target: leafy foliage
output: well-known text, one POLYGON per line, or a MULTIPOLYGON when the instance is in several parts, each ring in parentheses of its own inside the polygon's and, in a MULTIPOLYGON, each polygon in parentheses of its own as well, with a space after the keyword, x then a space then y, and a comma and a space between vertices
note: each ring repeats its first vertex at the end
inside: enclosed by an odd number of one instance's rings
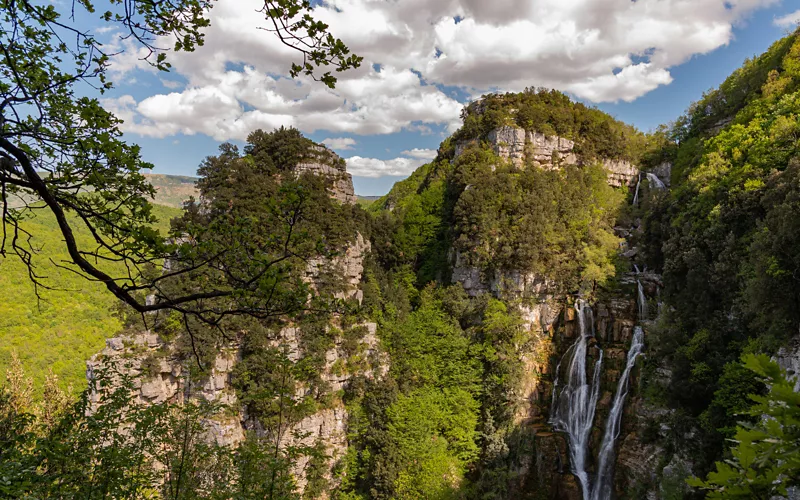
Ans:
POLYGON ((56 389, 45 390, 45 400, 34 408, 19 405, 24 396, 17 381, 26 379, 18 367, 8 373, 6 385, 0 386, 0 495, 6 498, 154 498, 187 499, 242 498, 247 499, 266 498, 285 500, 298 498, 289 468, 299 449, 276 450, 272 442, 251 435, 236 448, 223 447, 208 442, 204 436, 206 420, 215 418, 221 408, 192 402, 178 406, 170 403, 144 404, 133 399, 134 379, 116 372, 113 367, 106 367, 95 374, 94 385, 82 393, 78 402, 71 403, 56 389))
POLYGON ((456 240, 454 245, 467 265, 475 265, 484 269, 516 270, 535 273, 540 276, 558 281, 567 289, 575 290, 581 282, 603 282, 615 273, 613 262, 619 240, 613 235, 613 225, 623 197, 607 185, 605 171, 599 166, 580 167, 569 165, 559 170, 546 171, 536 167, 528 167, 521 171, 500 163, 491 153, 481 149, 470 148, 456 160, 455 183, 464 190, 455 205, 454 214, 456 240))
POLYGON ((667 402, 683 411, 702 431, 696 455, 701 468, 708 468, 723 454, 723 439, 732 435, 735 423, 733 414, 747 407, 747 394, 760 391, 755 379, 735 363, 742 353, 774 353, 800 325, 800 298, 797 285, 800 250, 796 217, 800 195, 800 144, 798 140, 800 108, 800 68, 797 63, 800 40, 796 32, 775 43, 765 54, 747 62, 719 87, 697 102, 664 138, 662 155, 673 162, 671 195, 654 200, 645 219, 644 249, 649 268, 663 269, 665 287, 663 296, 668 311, 660 328, 656 353, 672 370, 673 376, 667 391, 667 402))
MULTIPOLYGON (((101 283, 89 282, 81 276, 58 266, 68 257, 61 241, 61 234, 53 216, 42 210, 37 210, 20 225, 32 234, 31 244, 40 250, 33 257, 36 266, 47 279, 49 289, 39 289, 39 298, 28 278, 28 268, 21 262, 11 259, 0 262, 0 372, 8 367, 12 354, 16 351, 24 369, 31 379, 36 390, 35 397, 39 399, 49 369, 61 380, 62 389, 71 386, 76 395, 85 387, 85 360, 103 348, 106 338, 119 331, 121 324, 114 311, 117 302, 101 283)), ((181 214, 178 210, 154 204, 153 211, 160 229, 168 228, 170 219, 181 214)), ((88 245, 92 239, 89 230, 73 218, 77 240, 88 245)), ((124 265, 111 263, 107 267, 117 272, 124 272, 124 265)))
POLYGON ((731 449, 732 459, 716 463, 716 471, 709 473, 706 482, 694 477, 688 481, 690 485, 708 490, 707 499, 770 499, 779 495, 786 496, 788 487, 800 485, 800 394, 794 391, 794 381, 787 380, 787 373, 765 355, 748 355, 743 358, 744 366, 760 377, 770 388, 768 394, 751 396, 755 404, 746 413, 754 418, 754 423, 740 425, 733 440, 735 444, 731 449))
MULTIPOLYGON (((69 259, 61 263, 89 279, 103 283, 113 295, 140 313, 168 309, 191 313, 206 322, 216 322, 197 301, 246 293, 257 295, 263 283, 256 283, 268 270, 253 265, 254 274, 246 280, 206 281, 206 292, 175 295, 181 287, 171 286, 172 294, 165 296, 164 282, 198 267, 220 268, 223 263, 198 232, 190 245, 174 233, 171 245, 153 227, 154 217, 151 202, 155 192, 140 171, 153 166, 141 160, 139 147, 121 141, 120 120, 104 109, 96 98, 77 96, 77 89, 96 89, 100 94, 113 87, 107 76, 110 58, 92 32, 75 25, 75 7, 92 14, 101 3, 83 0, 74 3, 67 17, 54 5, 41 5, 24 0, 0 2, 0 176, 3 236, 0 242, 0 257, 12 254, 28 268, 30 280, 38 287, 47 287, 47 281, 34 264, 33 256, 39 250, 30 244, 31 233, 20 223, 35 209, 45 209, 55 216, 69 259), (165 258, 182 263, 165 276, 153 271, 165 258), (78 226, 89 228, 92 239, 87 243, 77 241, 75 233, 78 226), (101 265, 107 262, 124 263, 124 272, 117 274, 101 265), (144 299, 153 294, 156 300, 144 299)), ((110 0, 100 18, 105 23, 119 23, 137 48, 145 48, 145 59, 159 70, 168 70, 167 49, 156 46, 157 39, 175 40, 172 49, 190 51, 203 44, 203 29, 210 25, 206 15, 213 0, 110 0)), ((330 34, 327 25, 313 18, 313 3, 307 0, 264 1, 263 12, 280 40, 303 55, 303 66, 293 65, 291 73, 314 76, 319 68, 341 71, 360 66, 361 58, 351 54, 344 43, 330 34)), ((336 79, 328 70, 319 79, 332 88, 336 79)), ((233 301, 224 304, 240 314, 249 312, 233 301)), ((275 263, 256 258, 268 268, 275 263)))
POLYGON ((600 110, 573 101, 566 95, 556 90, 527 88, 524 92, 488 95, 464 108, 462 112, 463 126, 452 137, 453 142, 485 138, 489 132, 503 126, 516 126, 527 130, 577 141, 575 148, 576 154, 586 162, 599 158, 618 158, 638 161, 644 152, 646 137, 632 127, 616 120, 600 110))

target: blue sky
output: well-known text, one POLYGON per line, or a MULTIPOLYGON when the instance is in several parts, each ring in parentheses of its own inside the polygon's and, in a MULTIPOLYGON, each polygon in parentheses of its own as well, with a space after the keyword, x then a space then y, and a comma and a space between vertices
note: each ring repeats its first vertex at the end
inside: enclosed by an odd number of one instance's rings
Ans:
POLYGON ((433 155, 440 142, 458 126, 459 106, 489 90, 516 91, 530 85, 557 88, 645 131, 675 119, 705 91, 717 85, 747 58, 758 54, 786 33, 799 10, 796 2, 769 0, 640 0, 634 3, 615 0, 498 0, 494 10, 478 0, 403 0, 391 3, 339 0, 334 8, 319 7, 318 13, 367 63, 359 70, 343 76, 334 92, 316 82, 286 78, 286 71, 296 55, 256 28, 262 20, 233 0, 220 0, 212 15, 206 46, 192 54, 172 54, 174 71, 160 74, 142 65, 135 48, 120 41, 114 32, 103 33, 112 48, 126 49, 115 61, 111 72, 117 87, 103 98, 106 105, 125 120, 126 140, 140 144, 143 156, 159 173, 194 175, 199 163, 225 140, 240 144, 250 129, 293 124, 316 142, 325 142, 347 160, 358 195, 381 195, 433 155))

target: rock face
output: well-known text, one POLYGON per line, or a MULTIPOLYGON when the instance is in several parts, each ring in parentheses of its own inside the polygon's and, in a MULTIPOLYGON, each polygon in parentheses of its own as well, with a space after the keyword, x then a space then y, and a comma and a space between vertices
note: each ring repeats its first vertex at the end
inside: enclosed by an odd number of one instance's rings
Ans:
POLYGON ((347 299, 354 298, 360 302, 364 294, 358 288, 362 278, 363 269, 363 259, 371 249, 371 243, 358 232, 354 242, 346 248, 342 254, 332 259, 326 259, 322 258, 309 260, 304 279, 308 283, 313 285, 320 282, 325 274, 337 277, 342 280, 342 291, 336 293, 337 298, 347 299))
MULTIPOLYGON (((489 132, 486 138, 497 155, 510 160, 516 167, 523 168, 527 163, 549 169, 558 168, 562 165, 571 164, 580 164, 581 161, 573 151, 575 145, 574 141, 556 136, 549 136, 533 131, 527 131, 521 128, 504 126, 489 132)), ((616 187, 626 186, 631 187, 635 186, 639 171, 637 167, 625 160, 603 159, 602 162, 607 171, 609 185, 616 187)), ((471 144, 476 141, 459 142, 455 146, 455 157, 459 156, 471 144)))
MULTIPOLYGON (((205 380, 193 381, 188 378, 188 372, 183 362, 178 359, 171 348, 154 333, 148 331, 128 336, 107 339, 105 348, 87 362, 87 380, 93 380, 98 370, 111 366, 122 374, 131 376, 136 390, 134 397, 136 402, 145 404, 172 403, 182 403, 188 400, 203 400, 229 406, 235 405, 237 401, 235 393, 230 384, 230 373, 239 355, 239 345, 234 344, 222 349, 215 358, 209 374, 205 380)), ((207 435, 210 440, 220 445, 234 445, 244 439, 244 433, 239 419, 234 417, 221 417, 207 423, 207 435)), ((98 394, 93 394, 93 402, 97 402, 98 394)))
MULTIPOLYGON (((226 345, 214 359, 210 372, 201 380, 191 380, 187 364, 195 361, 181 358, 176 347, 148 331, 124 337, 108 339, 106 348, 87 362, 87 378, 91 380, 104 363, 109 363, 122 373, 132 376, 137 390, 135 397, 138 402, 148 404, 167 402, 176 403, 202 399, 224 405, 232 410, 205 422, 207 439, 220 445, 233 446, 242 441, 247 430, 267 434, 256 418, 250 417, 238 401, 231 383, 231 373, 242 354, 238 341, 226 345)), ((334 346, 324 354, 325 364, 319 375, 322 384, 331 394, 344 389, 353 377, 378 378, 384 376, 388 368, 388 357, 380 350, 376 323, 367 323, 353 327, 362 330, 356 348, 360 362, 354 368, 349 358, 353 349, 352 342, 346 347, 338 336, 334 346)), ((334 398, 335 402, 285 428, 279 438, 281 446, 316 446, 321 442, 329 459, 328 481, 333 481, 332 467, 347 450, 347 411, 339 398, 334 398)), ((326 277, 332 275, 341 280, 339 298, 354 298, 360 301, 362 293, 358 288, 363 271, 363 260, 370 248, 370 243, 357 233, 354 241, 333 259, 317 259, 309 261, 304 278, 316 290, 326 277)), ((273 345, 287 346, 289 360, 296 363, 303 354, 299 328, 287 327, 281 330, 273 345)), ((293 471, 301 491, 306 485, 305 469, 309 459, 305 457, 295 461, 293 471)), ((311 388, 298 387, 296 396, 300 400, 310 394, 311 388)), ((340 328, 333 315, 327 328, 340 328)))
POLYGON ((613 187, 635 187, 639 173, 639 169, 629 162, 625 160, 612 160, 604 159, 602 163, 607 172, 608 184, 613 187))
POLYGON ((492 145, 496 154, 501 157, 510 159, 513 164, 518 167, 523 167, 527 158, 535 165, 547 168, 556 167, 560 164, 572 164, 577 163, 577 157, 572 151, 574 147, 574 141, 554 136, 548 137, 543 134, 509 126, 505 126, 492 131, 488 134, 487 139, 492 145))
POLYGON ((495 296, 512 297, 527 297, 531 296, 540 297, 548 294, 554 284, 532 273, 523 273, 517 270, 501 271, 497 270, 490 276, 485 275, 479 268, 466 264, 460 252, 454 252, 455 260, 451 277, 452 283, 461 283, 467 294, 474 297, 484 293, 490 293, 495 296))
POLYGON ((293 169, 297 172, 311 172, 315 174, 327 177, 331 182, 329 188, 332 197, 343 203, 350 204, 355 204, 357 200, 352 183, 352 176, 346 170, 345 162, 337 155, 323 146, 319 145, 315 145, 310 148, 309 155, 293 169))
MULTIPOLYGON (((179 403, 200 399, 221 404, 232 410, 205 422, 207 438, 219 445, 234 446, 243 440, 247 429, 263 434, 263 429, 255 419, 249 417, 239 403, 231 383, 231 373, 237 361, 241 359, 240 345, 234 343, 222 349, 215 359, 209 374, 203 380, 191 380, 187 364, 194 360, 182 360, 172 345, 160 339, 156 334, 145 332, 134 335, 108 339, 106 348, 87 361, 87 379, 92 380, 96 372, 106 364, 133 378, 136 390, 135 399, 138 403, 155 404, 164 402, 179 403)), ((346 427, 348 414, 342 403, 338 402, 302 419, 283 431, 280 442, 282 446, 313 446, 319 442, 324 444, 331 466, 343 456, 347 447, 346 427)), ((321 380, 334 392, 343 389, 355 375, 371 378, 382 377, 388 368, 388 358, 379 350, 375 323, 360 324, 365 333, 359 341, 361 357, 376 361, 377 370, 368 368, 356 373, 344 373, 336 368, 347 362, 345 350, 340 342, 325 353, 325 366, 320 375, 321 380)), ((302 353, 296 328, 282 329, 277 342, 288 345, 291 361, 297 361, 302 353)), ((306 484, 304 472, 308 459, 303 457, 294 464, 294 472, 301 490, 306 484)), ((298 397, 305 397, 305 389, 300 387, 298 397)))
POLYGON ((672 163, 667 161, 660 164, 652 169, 652 174, 653 173, 663 182, 666 187, 670 187, 671 183, 671 179, 672 163))
POLYGON ((775 360, 781 368, 787 371, 788 375, 794 379, 795 383, 794 388, 795 392, 800 392, 800 335, 795 335, 789 342, 787 346, 781 348, 775 356, 775 360))
MULTIPOLYGON (((156 333, 146 331, 107 340, 107 347, 87 361, 87 378, 92 381, 98 371, 111 364, 119 373, 132 376, 135 386, 135 401, 145 404, 172 403, 181 404, 195 399, 218 403, 229 409, 212 419, 204 420, 206 439, 224 446, 234 446, 245 438, 245 431, 272 437, 238 400, 231 378, 237 362, 242 359, 241 340, 246 332, 222 347, 203 377, 192 379, 189 363, 196 362, 182 355, 175 343, 163 341, 156 333)), ((350 327, 347 339, 337 333, 332 347, 324 353, 324 366, 318 375, 319 387, 313 389, 297 382, 295 396, 298 401, 321 392, 331 395, 345 389, 354 377, 375 378, 383 377, 388 369, 388 356, 380 350, 376 323, 365 323, 350 327)), ((319 410, 283 427, 276 439, 281 447, 324 445, 329 465, 326 479, 333 481, 332 468, 348 449, 346 429, 348 414, 340 397, 328 397, 319 410)), ((332 282, 338 298, 361 300, 362 293, 359 287, 364 267, 363 261, 370 248, 370 242, 357 232, 352 242, 341 250, 337 257, 312 259, 308 261, 303 279, 316 291, 332 282)), ((328 178, 330 195, 342 203, 355 203, 352 180, 340 158, 322 146, 315 146, 308 157, 294 169, 298 172, 308 171, 328 178)), ((286 350, 289 361, 298 362, 304 354, 300 328, 288 326, 281 329, 270 345, 286 350)), ((305 470, 309 458, 298 459, 292 466, 300 491, 306 486, 305 470)), ((339 316, 331 314, 324 328, 329 332, 339 332, 342 328, 339 316)), ((94 394, 96 403, 100 395, 94 394)))

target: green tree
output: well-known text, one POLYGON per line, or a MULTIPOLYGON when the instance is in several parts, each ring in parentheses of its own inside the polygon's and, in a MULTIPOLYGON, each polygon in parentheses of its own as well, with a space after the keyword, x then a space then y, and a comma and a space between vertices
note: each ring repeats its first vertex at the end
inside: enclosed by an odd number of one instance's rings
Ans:
POLYGON ((755 404, 745 413, 755 418, 755 423, 742 423, 737 429, 730 459, 716 463, 716 471, 709 473, 706 481, 694 477, 687 482, 692 486, 707 490, 707 499, 769 499, 779 495, 787 496, 787 487, 800 485, 800 393, 794 392, 794 380, 789 380, 785 371, 765 355, 745 355, 743 359, 744 366, 759 376, 770 388, 768 394, 763 396, 752 395, 755 404))
MULTIPOLYGON (((68 267, 91 280, 102 282, 113 294, 140 313, 171 308, 185 311, 203 299, 236 296, 231 283, 210 281, 202 293, 192 291, 166 296, 160 285, 166 278, 156 271, 166 258, 177 264, 170 275, 201 266, 218 267, 223 264, 202 250, 203 241, 174 240, 170 245, 152 226, 154 217, 150 201, 155 191, 139 172, 152 166, 141 160, 139 147, 122 142, 118 119, 102 108, 96 98, 78 96, 79 90, 96 89, 100 94, 113 86, 107 77, 109 56, 94 34, 75 24, 75 15, 64 16, 58 4, 43 4, 22 0, 1 0, 0 5, 0 185, 3 232, 0 248, 0 256, 14 255, 27 265, 30 279, 36 287, 48 287, 46 278, 38 273, 31 257, 37 250, 32 235, 20 223, 35 210, 44 208, 54 215, 69 255, 68 267), (80 244, 75 236, 76 228, 86 226, 94 239, 89 245, 80 244), (110 270, 109 262, 124 262, 126 271, 121 275, 110 270), (147 295, 155 293, 155 300, 146 300, 147 295)), ((167 49, 159 47, 157 40, 174 40, 173 50, 191 51, 203 44, 203 29, 209 25, 208 13, 214 0, 111 0, 104 2, 77 0, 71 6, 94 15, 96 9, 108 8, 99 16, 104 23, 120 25, 126 35, 148 51, 145 59, 159 70, 168 70, 167 49)), ((302 54, 303 62, 292 66, 291 75, 305 74, 317 77, 317 68, 325 71, 318 79, 332 87, 336 80, 329 70, 341 71, 359 66, 361 58, 350 54, 346 46, 328 32, 328 26, 314 19, 311 0, 265 0, 261 11, 279 39, 302 54)), ((253 275, 253 285, 272 263, 266 261, 253 275)), ((252 293, 258 286, 248 286, 252 293)))

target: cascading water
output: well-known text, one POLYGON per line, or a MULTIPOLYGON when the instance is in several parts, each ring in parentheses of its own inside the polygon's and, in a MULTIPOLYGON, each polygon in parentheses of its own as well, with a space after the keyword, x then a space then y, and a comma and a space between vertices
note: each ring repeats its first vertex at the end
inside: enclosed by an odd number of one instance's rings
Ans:
MULTIPOLYGON (((589 440, 600 389, 599 377, 603 358, 603 351, 599 349, 599 355, 595 364, 591 384, 587 383, 587 361, 588 339, 594 336, 593 326, 594 322, 591 308, 584 300, 578 300, 575 305, 578 317, 580 330, 576 342, 570 348, 572 355, 569 363, 565 385, 561 391, 554 395, 554 403, 551 415, 551 422, 556 430, 566 432, 568 436, 570 459, 573 473, 580 482, 584 499, 590 499, 591 485, 586 468, 589 440)), ((558 373, 557 371, 554 392, 558 386, 558 373)))
POLYGON ((666 189, 665 184, 653 173, 647 173, 646 175, 650 185, 650 189, 656 189, 661 190, 666 189))
POLYGON ((639 174, 637 179, 637 183, 635 191, 635 193, 633 201, 633 205, 637 205, 640 186, 641 180, 641 174, 639 174))
POLYGON ((637 279, 638 293, 638 310, 639 320, 643 321, 647 320, 648 316, 648 305, 641 281, 637 279))
POLYGON ((604 433, 598 457, 598 463, 595 483, 592 489, 591 500, 607 500, 611 498, 613 483, 612 485, 614 458, 614 445, 619 435, 621 428, 621 418, 628 390, 630 372, 635 364, 637 357, 641 354, 643 347, 644 333, 640 326, 636 325, 627 356, 627 364, 618 382, 616 393, 607 419, 604 433))

